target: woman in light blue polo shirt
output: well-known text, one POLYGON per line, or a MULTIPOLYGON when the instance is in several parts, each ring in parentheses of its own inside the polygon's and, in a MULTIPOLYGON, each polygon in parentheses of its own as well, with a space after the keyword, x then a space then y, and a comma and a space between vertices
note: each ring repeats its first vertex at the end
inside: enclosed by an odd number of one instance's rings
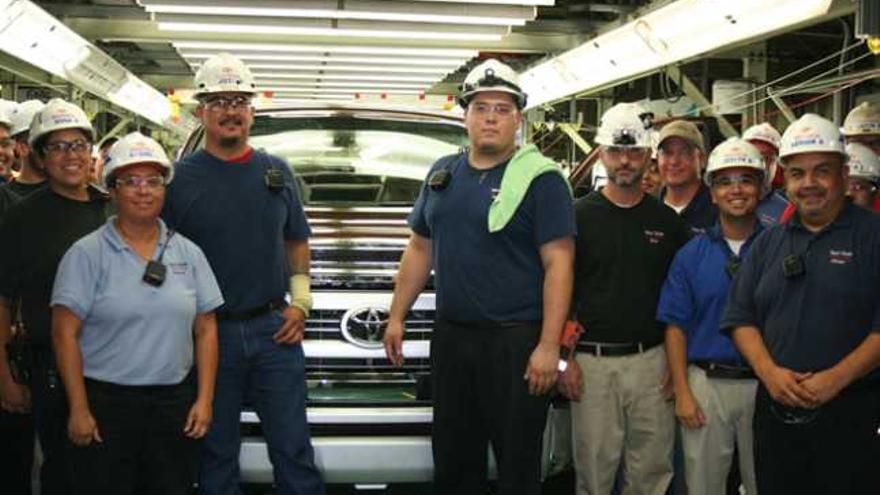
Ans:
POLYGON ((224 300, 204 254, 193 242, 167 229, 158 216, 164 200, 165 184, 171 180, 174 172, 160 144, 138 133, 131 133, 112 147, 102 176, 119 212, 102 227, 72 245, 59 266, 52 295, 53 341, 70 408, 69 427, 73 493, 183 495, 190 491, 198 469, 198 441, 210 427, 218 353, 214 311, 224 300), (197 370, 194 388, 192 377, 193 361, 197 370))

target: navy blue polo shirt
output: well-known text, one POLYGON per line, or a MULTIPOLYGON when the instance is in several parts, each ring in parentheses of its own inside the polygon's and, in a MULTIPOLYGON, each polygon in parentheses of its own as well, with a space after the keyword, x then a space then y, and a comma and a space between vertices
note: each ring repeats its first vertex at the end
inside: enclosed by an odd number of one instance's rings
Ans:
POLYGON ((271 301, 283 298, 289 287, 290 269, 284 241, 308 239, 310 232, 298 195, 292 172, 283 160, 255 149, 250 160, 243 163, 223 161, 201 149, 176 164, 174 179, 169 185, 162 215, 167 224, 197 244, 204 252, 216 277, 225 301, 222 310, 240 312, 260 307, 271 301), (265 174, 270 167, 282 171, 285 187, 279 192, 270 191, 265 182, 265 174))
MULTIPOLYGON (((700 187, 696 194, 684 209, 678 214, 691 228, 693 234, 698 234, 703 233, 714 225, 718 218, 718 210, 716 205, 712 201, 710 189, 705 183, 700 182, 700 187)), ((664 186, 660 192, 660 198, 661 202, 665 199, 666 189, 664 186)))
POLYGON ((507 162, 486 170, 479 170, 470 166, 466 153, 454 157, 445 157, 434 164, 428 175, 441 168, 447 168, 453 176, 443 191, 435 191, 424 185, 409 217, 409 225, 416 234, 431 239, 438 316, 445 319, 463 322, 537 321, 542 319, 544 272, 539 250, 545 243, 576 234, 572 200, 564 179, 557 173, 544 173, 533 180, 525 197, 513 217, 504 229, 495 233, 488 232, 488 210, 498 191, 507 162))
POLYGON ((765 226, 771 226, 780 223, 783 214, 790 202, 782 196, 778 191, 771 191, 757 204, 756 213, 758 220, 765 226))
POLYGON ((790 222, 770 228, 757 238, 733 282, 721 323, 722 330, 727 331, 740 326, 754 326, 759 329, 772 358, 780 366, 801 372, 818 371, 834 366, 857 347, 872 332, 880 331, 880 217, 848 203, 830 225, 815 234, 807 230, 796 215, 790 222), (800 255, 804 261, 805 274, 787 279, 783 272, 783 259, 790 254, 800 255))
POLYGON ((737 366, 747 366, 746 362, 736 349, 729 335, 722 333, 719 325, 731 282, 731 278, 726 269, 728 261, 736 261, 746 256, 760 230, 760 225, 743 245, 738 256, 733 253, 723 236, 720 225, 716 224, 704 234, 693 238, 678 251, 671 265, 662 289, 657 312, 657 319, 668 324, 674 324, 686 332, 688 362, 707 361, 737 366))

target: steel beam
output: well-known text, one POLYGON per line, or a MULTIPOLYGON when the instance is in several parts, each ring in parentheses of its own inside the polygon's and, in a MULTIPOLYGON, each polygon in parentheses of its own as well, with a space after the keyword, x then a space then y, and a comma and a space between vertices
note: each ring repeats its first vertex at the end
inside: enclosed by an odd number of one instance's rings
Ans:
POLYGON ((715 118, 718 122, 719 128, 726 138, 739 135, 737 131, 724 116, 715 112, 711 102, 687 76, 681 72, 677 66, 671 66, 667 70, 670 79, 676 84, 681 83, 681 88, 684 94, 704 109, 704 113, 715 118))

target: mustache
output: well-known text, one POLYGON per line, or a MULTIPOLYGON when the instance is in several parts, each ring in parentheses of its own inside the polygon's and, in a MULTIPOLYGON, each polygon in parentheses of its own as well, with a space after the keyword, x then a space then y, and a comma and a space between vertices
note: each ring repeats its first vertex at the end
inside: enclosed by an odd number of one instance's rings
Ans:
POLYGON ((228 124, 233 124, 241 126, 243 123, 242 119, 238 117, 229 117, 220 121, 220 126, 224 126, 228 124))

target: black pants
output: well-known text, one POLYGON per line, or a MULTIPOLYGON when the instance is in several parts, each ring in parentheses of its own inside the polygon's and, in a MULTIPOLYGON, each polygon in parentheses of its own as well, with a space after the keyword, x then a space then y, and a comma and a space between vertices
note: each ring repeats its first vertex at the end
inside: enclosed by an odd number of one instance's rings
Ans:
POLYGON ((197 477, 199 442, 184 436, 183 432, 188 412, 195 398, 192 382, 186 381, 178 385, 162 386, 124 386, 86 379, 86 386, 90 409, 97 423, 102 442, 83 447, 68 443, 73 471, 72 480, 76 494, 104 495, 184 495, 190 493, 197 477))
POLYGON ((40 469, 41 495, 69 495, 74 493, 71 489, 69 481, 69 467, 67 462, 66 447, 68 440, 67 434, 68 406, 62 381, 55 367, 51 349, 35 352, 35 362, 32 371, 31 388, 34 422, 43 457, 40 469))
POLYGON ((540 323, 501 327, 478 327, 457 325, 446 321, 438 321, 432 338, 431 353, 434 411, 432 443, 435 472, 435 495, 485 495, 487 487, 487 465, 488 447, 490 442, 498 465, 498 495, 536 495, 540 493, 540 465, 543 433, 548 407, 548 396, 529 396, 528 383, 523 377, 529 358, 539 339, 540 323))
POLYGON ((34 435, 33 418, 31 414, 18 414, 0 410, 0 477, 3 487, 3 493, 10 495, 31 495, 31 472, 33 463, 34 441, 34 435))
POLYGON ((880 402, 880 384, 847 390, 819 409, 817 415, 787 414, 788 410, 773 401, 763 386, 758 388, 754 418, 754 444, 758 492, 762 495, 880 495, 880 402))

